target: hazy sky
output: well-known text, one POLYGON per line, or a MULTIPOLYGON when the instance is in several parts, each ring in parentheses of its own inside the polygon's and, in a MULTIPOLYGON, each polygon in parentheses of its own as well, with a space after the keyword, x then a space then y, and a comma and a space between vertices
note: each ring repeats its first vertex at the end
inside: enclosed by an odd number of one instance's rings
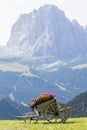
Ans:
POLYGON ((57 6, 59 6, 57 7, 65 12, 66 18, 67 16, 70 20, 75 19, 81 24, 79 25, 83 25, 83 26, 87 25, 87 0, 0 0, 0 45, 5 45, 7 42, 10 36, 10 33, 12 25, 16 22, 17 18, 21 15, 19 14, 27 13, 31 12, 33 9, 37 9, 41 6, 47 4, 53 4, 57 6))

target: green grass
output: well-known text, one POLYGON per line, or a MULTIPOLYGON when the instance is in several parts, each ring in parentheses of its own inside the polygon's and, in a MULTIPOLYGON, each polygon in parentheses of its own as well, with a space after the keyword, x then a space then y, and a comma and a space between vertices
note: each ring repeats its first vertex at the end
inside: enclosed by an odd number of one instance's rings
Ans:
POLYGON ((87 118, 68 118, 66 122, 62 124, 63 123, 57 123, 53 124, 49 123, 46 121, 38 121, 38 122, 36 125, 34 121, 30 122, 28 121, 25 123, 24 121, 12 120, 0 120, 0 130, 87 130, 87 118))

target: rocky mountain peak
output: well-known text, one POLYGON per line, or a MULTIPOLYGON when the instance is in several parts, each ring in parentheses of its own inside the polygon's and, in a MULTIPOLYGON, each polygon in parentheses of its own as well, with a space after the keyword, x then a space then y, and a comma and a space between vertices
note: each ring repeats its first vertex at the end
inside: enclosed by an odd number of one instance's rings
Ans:
POLYGON ((59 10, 56 6, 52 5, 46 5, 41 7, 37 10, 34 10, 34 11, 28 14, 25 14, 21 15, 14 25, 13 25, 10 38, 7 44, 7 46, 13 48, 13 47, 23 51, 25 53, 33 57, 39 57, 37 56, 48 57, 52 57, 56 59, 54 60, 61 59, 71 59, 79 56, 80 55, 84 55, 82 54, 86 52, 87 43, 86 45, 87 39, 87 33, 84 29, 84 28, 79 25, 77 21, 72 22, 67 18, 66 17, 63 11, 59 10))

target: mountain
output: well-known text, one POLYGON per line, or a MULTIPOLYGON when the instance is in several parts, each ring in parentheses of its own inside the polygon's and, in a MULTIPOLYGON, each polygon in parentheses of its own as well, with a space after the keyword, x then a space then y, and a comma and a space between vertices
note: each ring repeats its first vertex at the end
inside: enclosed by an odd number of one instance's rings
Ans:
POLYGON ((53 92, 55 95, 58 101, 63 102, 65 103, 69 101, 74 97, 82 92, 87 91, 86 81, 87 67, 87 29, 81 26, 80 25, 76 20, 71 21, 65 16, 64 12, 57 8, 56 6, 52 5, 45 5, 34 11, 28 14, 22 14, 14 24, 11 30, 11 34, 6 46, 0 48, 0 93, 1 95, 10 96, 11 99, 14 100, 18 101, 20 103, 29 103, 32 99, 33 98, 37 97, 40 93, 47 92, 53 92))
POLYGON ((19 115, 24 115, 27 111, 28 113, 28 108, 21 104, 19 104, 15 102, 14 102, 8 97, 0 96, 0 119, 2 120, 3 119, 7 119, 5 120, 10 119, 14 119, 14 116, 19 115))
POLYGON ((80 94, 72 99, 67 105, 72 107, 71 108, 69 111, 69 116, 72 117, 87 117, 87 91, 85 92, 80 94))
POLYGON ((11 54, 12 52, 12 56, 16 56, 14 55, 21 57, 28 57, 30 60, 30 57, 35 57, 46 58, 52 62, 58 60, 62 60, 67 61, 78 58, 79 61, 80 56, 86 56, 87 40, 87 30, 83 28, 85 27, 80 26, 78 22, 75 20, 74 20, 71 22, 65 15, 63 11, 59 10, 56 6, 50 5, 46 5, 28 14, 22 14, 18 19, 14 25, 12 27, 10 39, 8 40, 7 47, 8 47, 6 51, 9 51, 9 48, 11 48, 10 51, 11 54))
POLYGON ((55 94, 56 98, 63 101, 67 101, 68 95, 69 97, 69 92, 64 89, 61 84, 59 89, 58 84, 59 83, 56 83, 48 81, 43 77, 43 78, 36 75, 33 75, 29 76, 15 72, 16 73, 12 72, 0 72, 0 84, 1 82, 0 93, 2 93, 4 95, 8 96, 13 100, 15 100, 19 102, 20 103, 24 103, 29 104, 31 102, 32 98, 35 98, 42 93, 49 92, 51 92, 55 94), (63 95, 65 94, 66 96, 66 100, 65 97, 61 96, 61 94, 63 95), (3 83, 5 83, 4 85, 4 89, 3 87, 3 83), (66 95, 65 92, 65 90, 66 91, 66 95), (62 90, 63 88, 64 90, 62 90))

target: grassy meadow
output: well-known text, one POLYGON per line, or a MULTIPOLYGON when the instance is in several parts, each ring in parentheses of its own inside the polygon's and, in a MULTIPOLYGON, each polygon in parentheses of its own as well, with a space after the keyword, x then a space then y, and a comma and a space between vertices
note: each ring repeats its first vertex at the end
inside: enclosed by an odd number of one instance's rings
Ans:
POLYGON ((56 123, 52 124, 47 122, 48 121, 38 121, 38 123, 36 123, 33 121, 29 122, 31 121, 27 121, 26 124, 24 121, 18 120, 0 120, 0 130, 87 130, 87 118, 70 118, 64 123, 56 123))

